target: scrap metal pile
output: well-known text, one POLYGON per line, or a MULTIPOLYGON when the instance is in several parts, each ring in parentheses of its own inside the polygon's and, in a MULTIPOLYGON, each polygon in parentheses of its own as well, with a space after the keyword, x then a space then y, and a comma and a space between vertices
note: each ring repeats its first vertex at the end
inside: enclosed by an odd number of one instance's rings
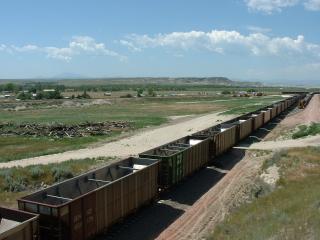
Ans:
POLYGON ((90 136, 105 135, 109 134, 114 131, 121 131, 128 130, 131 126, 130 122, 124 121, 109 121, 105 122, 88 122, 76 124, 71 125, 58 123, 48 124, 26 123, 19 124, 13 123, 0 123, 0 135, 5 135, 22 136, 45 137, 61 138, 68 137, 81 137, 90 136))

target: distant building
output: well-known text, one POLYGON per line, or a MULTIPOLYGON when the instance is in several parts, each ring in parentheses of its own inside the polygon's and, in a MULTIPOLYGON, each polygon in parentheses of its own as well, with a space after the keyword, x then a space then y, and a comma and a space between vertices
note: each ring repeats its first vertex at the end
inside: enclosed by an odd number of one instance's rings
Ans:
POLYGON ((76 89, 69 88, 64 90, 66 91, 64 92, 74 92, 75 90, 76 89))
POLYGON ((43 89, 43 92, 55 92, 57 90, 53 89, 43 89))

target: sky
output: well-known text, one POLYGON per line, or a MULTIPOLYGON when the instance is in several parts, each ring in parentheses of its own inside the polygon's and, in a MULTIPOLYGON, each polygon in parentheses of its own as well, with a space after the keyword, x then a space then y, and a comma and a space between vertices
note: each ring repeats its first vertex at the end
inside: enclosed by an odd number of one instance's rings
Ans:
POLYGON ((273 82, 320 82, 320 0, 174 0, 163 0, 159 1, 145 0, 108 0, 57 0, 53 1, 33 0, 23 1, 19 0, 2 0, 0 11, 0 78, 47 78, 63 76, 100 77, 199 77, 222 76, 237 80, 273 82))

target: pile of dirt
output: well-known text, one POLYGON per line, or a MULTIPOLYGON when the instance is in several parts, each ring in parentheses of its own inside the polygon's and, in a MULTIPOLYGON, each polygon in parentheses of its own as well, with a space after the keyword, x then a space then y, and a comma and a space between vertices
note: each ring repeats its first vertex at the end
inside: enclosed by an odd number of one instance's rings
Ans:
POLYGON ((91 123, 93 122, 88 122, 77 124, 70 125, 64 124, 46 124, 26 123, 20 124, 10 123, 6 123, 0 124, 0 135, 8 136, 22 136, 45 137, 61 138, 68 137, 80 137, 102 135, 106 135, 112 132, 112 131, 127 130, 131 128, 131 124, 126 121, 108 121, 106 122, 99 122, 91 123))

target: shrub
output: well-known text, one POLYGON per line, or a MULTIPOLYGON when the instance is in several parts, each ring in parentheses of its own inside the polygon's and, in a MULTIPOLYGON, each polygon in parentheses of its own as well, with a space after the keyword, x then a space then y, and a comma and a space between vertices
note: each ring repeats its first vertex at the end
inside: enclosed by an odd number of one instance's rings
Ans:
POLYGON ((69 168, 57 167, 53 167, 51 171, 54 178, 54 181, 57 182, 65 180, 73 177, 74 176, 72 172, 69 168))
POLYGON ((39 166, 35 166, 29 169, 30 173, 30 174, 33 179, 37 179, 44 175, 45 173, 45 171, 39 166))
POLYGON ((231 92, 227 90, 225 90, 220 93, 222 94, 231 94, 231 92))
POLYGON ((119 97, 121 98, 132 98, 133 96, 134 95, 127 93, 129 94, 126 94, 119 97))
POLYGON ((292 136, 293 139, 301 138, 307 136, 311 135, 313 136, 319 134, 320 134, 320 123, 313 123, 309 126, 304 126, 306 125, 299 126, 299 130, 295 133, 292 136))
POLYGON ((20 176, 14 178, 10 175, 6 175, 4 179, 5 183, 4 188, 5 191, 14 192, 20 192, 25 190, 27 185, 26 182, 25 178, 24 178, 20 176))
POLYGON ((262 170, 265 170, 274 165, 277 165, 279 163, 280 159, 285 157, 288 156, 288 151, 284 149, 279 151, 278 151, 273 154, 271 158, 270 158, 265 161, 264 162, 262 168, 262 170))

